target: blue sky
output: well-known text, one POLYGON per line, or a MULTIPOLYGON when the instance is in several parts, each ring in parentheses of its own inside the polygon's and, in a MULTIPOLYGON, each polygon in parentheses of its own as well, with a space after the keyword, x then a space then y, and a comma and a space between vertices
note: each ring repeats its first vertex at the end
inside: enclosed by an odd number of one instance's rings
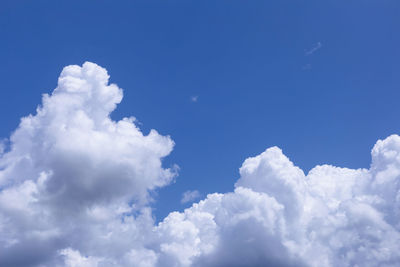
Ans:
POLYGON ((318 164, 327 163, 338 166, 356 168, 369 167, 371 149, 377 140, 399 132, 400 66, 400 4, 397 0, 307 1, 22 1, 3 0, 0 5, 0 76, 1 80, 0 101, 0 136, 6 139, 17 126, 21 117, 34 112, 43 93, 49 93, 57 86, 57 77, 64 66, 92 61, 106 68, 111 76, 111 80, 124 90, 124 99, 111 116, 116 119, 132 115, 138 119, 145 134, 153 128, 165 135, 170 135, 176 144, 172 154, 164 160, 165 167, 177 164, 181 167, 175 184, 160 189, 154 206, 157 219, 165 217, 171 210, 181 210, 189 205, 180 203, 182 193, 187 190, 197 190, 202 194, 231 191, 239 175, 238 169, 246 158, 260 153, 270 146, 279 146, 292 161, 306 171, 318 164), (193 96, 199 97, 196 102, 190 101, 193 96))

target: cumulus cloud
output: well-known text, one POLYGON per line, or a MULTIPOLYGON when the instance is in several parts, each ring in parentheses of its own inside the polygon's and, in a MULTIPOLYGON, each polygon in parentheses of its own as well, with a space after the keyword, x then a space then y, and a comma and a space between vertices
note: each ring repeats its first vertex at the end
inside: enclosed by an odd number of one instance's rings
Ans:
POLYGON ((182 194, 181 203, 186 203, 191 202, 201 197, 201 195, 199 191, 197 190, 192 190, 194 191, 189 190, 187 191, 186 191, 182 194))
POLYGON ((158 224, 154 223, 151 211, 149 193, 156 188, 167 185, 175 175, 173 170, 163 168, 161 160, 174 148, 172 140, 153 131, 145 135, 138 129, 133 118, 113 122, 108 115, 122 99, 122 91, 115 85, 109 85, 107 71, 92 63, 86 63, 82 66, 68 66, 63 70, 57 87, 51 95, 45 95, 37 113, 22 119, 20 125, 10 138, 10 147, 0 157, 0 266, 138 266, 142 267, 263 266, 399 266, 400 260, 400 136, 393 135, 376 143, 372 150, 372 163, 369 169, 348 169, 328 165, 316 166, 307 175, 285 156, 279 148, 273 147, 254 157, 246 159, 240 169, 240 175, 233 192, 210 194, 204 199, 181 212, 172 212, 158 224))
POLYGON ((168 184, 174 176, 174 169, 163 169, 161 160, 171 152, 174 144, 169 137, 160 135, 154 129, 146 136, 136 127, 134 118, 125 118, 119 121, 112 121, 109 115, 122 99, 122 90, 113 84, 108 84, 109 77, 106 70, 92 63, 87 62, 81 66, 69 66, 64 68, 58 80, 58 85, 51 95, 44 95, 42 105, 38 107, 36 114, 22 118, 20 125, 10 138, 10 150, 0 157, 0 245, 2 253, 0 260, 0 266, 35 266, 40 263, 53 266, 59 255, 64 255, 67 264, 80 261, 80 253, 85 257, 92 253, 97 254, 86 259, 89 265, 98 262, 97 258, 118 256, 133 245, 128 246, 142 230, 142 226, 152 224, 151 214, 146 210, 150 191, 168 184))
POLYGON ((240 170, 241 177, 236 184, 235 192, 224 194, 213 194, 181 213, 172 213, 156 228, 168 242, 160 244, 160 251, 170 259, 174 259, 178 266, 398 266, 400 262, 399 204, 400 200, 400 136, 394 135, 382 141, 378 141, 372 151, 372 161, 371 168, 354 170, 326 165, 314 167, 307 176, 297 167, 276 147, 270 148, 258 156, 245 160, 240 170))
POLYGON ((99 258, 88 257, 84 257, 79 253, 81 252, 73 250, 69 248, 68 249, 64 249, 60 251, 60 255, 65 256, 64 260, 66 265, 72 267, 88 267, 97 266, 100 260, 99 258))

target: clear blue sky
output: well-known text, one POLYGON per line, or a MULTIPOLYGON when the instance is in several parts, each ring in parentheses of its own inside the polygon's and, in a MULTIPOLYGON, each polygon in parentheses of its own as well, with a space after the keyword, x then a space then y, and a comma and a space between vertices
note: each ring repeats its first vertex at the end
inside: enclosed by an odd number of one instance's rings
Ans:
POLYGON ((14 1, 2 0, 0 4, 0 124, 0 136, 5 139, 17 126, 21 117, 34 112, 41 99, 41 93, 50 93, 56 86, 57 78, 63 66, 91 61, 107 68, 112 80, 124 89, 124 100, 112 115, 115 119, 133 115, 142 123, 141 127, 146 134, 152 127, 165 135, 170 135, 176 143, 174 151, 165 161, 166 167, 176 163, 182 168, 175 184, 161 189, 154 205, 158 220, 173 210, 182 210, 180 199, 183 191, 196 189, 203 193, 231 191, 238 176, 238 169, 245 158, 256 155, 271 146, 279 146, 292 161, 306 172, 315 165, 327 163, 343 167, 368 167, 370 162, 370 150, 377 139, 400 132, 399 114, 400 110, 400 2, 396 0, 234 1, 164 1, 88 1, 14 1), (198 96, 197 102, 190 101, 192 96, 198 96))

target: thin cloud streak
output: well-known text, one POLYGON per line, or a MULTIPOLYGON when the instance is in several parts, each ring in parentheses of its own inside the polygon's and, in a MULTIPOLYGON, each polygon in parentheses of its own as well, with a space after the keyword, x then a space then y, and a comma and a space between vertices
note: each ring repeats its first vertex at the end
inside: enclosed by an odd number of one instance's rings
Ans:
POLYGON ((322 44, 321 42, 317 42, 315 46, 310 49, 311 50, 306 51, 306 56, 309 56, 316 52, 318 50, 322 48, 322 44))

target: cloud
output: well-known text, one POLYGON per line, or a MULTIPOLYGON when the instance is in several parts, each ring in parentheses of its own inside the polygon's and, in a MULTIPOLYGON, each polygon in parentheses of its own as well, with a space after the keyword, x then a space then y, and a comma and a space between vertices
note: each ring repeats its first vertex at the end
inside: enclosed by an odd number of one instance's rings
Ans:
POLYGON ((306 57, 307 56, 311 55, 317 51, 318 50, 322 48, 322 44, 321 42, 317 42, 313 47, 305 52, 306 57))
POLYGON ((69 248, 68 249, 64 249, 60 251, 60 255, 64 256, 65 258, 65 264, 70 267, 88 267, 97 266, 101 259, 97 258, 89 257, 84 257, 77 251, 76 251, 69 248))
POLYGON ((10 138, 10 151, 0 156, 0 249, 4 255, 0 257, 0 266, 35 266, 40 263, 51 267, 60 260, 59 251, 63 251, 68 262, 75 262, 80 252, 85 257, 92 253, 88 259, 114 257, 132 248, 127 245, 139 235, 148 224, 152 225, 151 214, 146 210, 149 202, 149 191, 167 185, 175 176, 174 169, 163 169, 161 160, 171 152, 174 144, 169 137, 160 135, 154 129, 146 136, 137 127, 133 118, 125 118, 119 121, 112 121, 109 115, 122 99, 122 90, 113 84, 108 84, 109 77, 106 70, 92 63, 87 62, 81 66, 69 66, 64 68, 58 80, 58 85, 51 95, 44 95, 42 105, 38 107, 36 114, 22 118, 20 125, 10 138))
POLYGON ((190 102, 197 102, 198 100, 198 96, 191 96, 190 100, 192 101, 190 102))
POLYGON ((5 144, 3 140, 0 140, 0 155, 4 153, 5 149, 5 144))
POLYGON ((131 117, 114 122, 108 116, 122 99, 122 90, 115 85, 109 85, 107 71, 92 63, 86 63, 81 66, 67 66, 61 74, 58 85, 51 95, 44 95, 42 104, 34 115, 23 118, 19 126, 10 138, 9 148, 0 157, 0 266, 96 266, 100 267, 119 266, 161 267, 244 266, 399 266, 400 259, 400 136, 394 135, 377 142, 372 150, 372 163, 369 169, 348 169, 328 165, 316 166, 307 175, 276 147, 269 148, 259 155, 246 159, 240 169, 240 175, 233 192, 210 194, 204 199, 181 212, 172 212, 158 224, 154 224, 149 193, 155 189, 167 185, 176 175, 173 169, 164 169, 160 161, 172 151, 174 141, 152 130, 147 136, 141 132, 131 117))
POLYGON ((199 191, 195 190, 191 191, 189 190, 187 191, 186 191, 182 194, 181 203, 186 203, 191 202, 201 197, 201 195, 199 191))
POLYGON ((354 170, 326 165, 314 167, 307 176, 287 158, 278 147, 271 147, 260 155, 245 160, 240 170, 241 177, 236 184, 235 192, 223 194, 213 194, 181 213, 171 213, 156 229, 162 233, 163 239, 159 249, 164 257, 170 261, 166 266, 176 264, 180 266, 397 266, 400 262, 400 211, 400 136, 394 135, 382 141, 378 141, 373 150, 371 168, 354 170))

